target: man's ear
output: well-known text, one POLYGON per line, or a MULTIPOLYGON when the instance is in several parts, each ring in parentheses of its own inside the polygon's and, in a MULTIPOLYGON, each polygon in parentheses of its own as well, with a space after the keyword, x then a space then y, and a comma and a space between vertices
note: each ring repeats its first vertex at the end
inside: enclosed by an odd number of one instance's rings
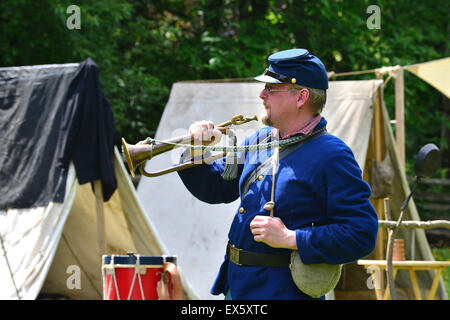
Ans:
POLYGON ((309 99, 309 95, 310 93, 308 89, 304 88, 298 91, 297 106, 300 109, 303 105, 307 104, 306 103, 309 99))

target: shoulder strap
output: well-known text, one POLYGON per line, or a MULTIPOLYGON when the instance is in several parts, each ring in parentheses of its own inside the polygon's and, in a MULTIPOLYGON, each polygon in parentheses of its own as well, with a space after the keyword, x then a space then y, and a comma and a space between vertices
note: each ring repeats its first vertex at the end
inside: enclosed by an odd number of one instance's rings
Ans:
MULTIPOLYGON (((273 155, 262 163, 251 172, 243 183, 241 199, 246 194, 252 184, 256 181, 259 176, 269 170, 272 166, 273 155)), ((324 135, 328 134, 326 129, 314 135, 313 135, 306 139, 294 144, 286 146, 280 150, 279 155, 279 161, 283 160, 282 159, 298 149, 307 143, 312 141, 324 135)))
POLYGON ((312 135, 306 139, 297 143, 290 145, 289 145, 285 147, 280 150, 280 160, 285 157, 297 150, 302 146, 320 137, 328 134, 327 130, 326 129, 316 134, 312 135))

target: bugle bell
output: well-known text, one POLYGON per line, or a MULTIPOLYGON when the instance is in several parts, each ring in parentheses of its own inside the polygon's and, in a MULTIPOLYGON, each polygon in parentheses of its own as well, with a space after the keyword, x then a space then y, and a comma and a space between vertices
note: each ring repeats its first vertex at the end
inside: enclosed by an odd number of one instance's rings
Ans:
MULTIPOLYGON (((159 171, 151 173, 144 170, 145 162, 153 157, 171 150, 172 150, 178 146, 175 144, 189 144, 193 145, 194 139, 192 134, 176 137, 166 141, 151 144, 145 143, 140 143, 132 145, 127 143, 123 137, 122 140, 122 150, 132 176, 134 177, 137 169, 139 169, 142 175, 149 177, 154 177, 181 170, 197 165, 199 163, 193 161, 181 164, 159 171)), ((236 115, 230 120, 216 126, 223 133, 226 131, 228 126, 233 125, 239 125, 254 120, 258 120, 256 115, 252 117, 245 117, 242 115, 236 115)), ((209 158, 208 160, 213 161, 222 157, 226 154, 220 153, 209 158)))

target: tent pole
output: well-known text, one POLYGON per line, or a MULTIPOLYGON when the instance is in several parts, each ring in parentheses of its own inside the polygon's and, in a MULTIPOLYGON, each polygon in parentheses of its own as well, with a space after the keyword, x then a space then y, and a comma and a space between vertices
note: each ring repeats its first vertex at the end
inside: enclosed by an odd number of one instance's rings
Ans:
POLYGON ((97 225, 98 239, 99 251, 101 257, 105 254, 105 227, 103 207, 103 194, 102 181, 99 179, 94 181, 94 186, 96 201, 97 225))
POLYGON ((405 137, 404 114, 404 71, 402 67, 398 66, 398 67, 394 69, 395 87, 395 102, 396 136, 396 141, 399 158, 404 170, 405 168, 405 137))
MULTIPOLYGON (((384 150, 383 128, 381 107, 382 105, 381 100, 382 96, 381 87, 377 90, 374 109, 373 130, 374 128, 374 160, 378 163, 382 162, 384 158, 383 150, 384 150)), ((375 251, 375 256, 377 260, 384 260, 384 245, 385 235, 384 230, 380 227, 377 237, 377 241, 375 251)), ((384 199, 380 198, 381 199, 373 199, 373 205, 377 213, 379 220, 382 220, 383 215, 385 211, 385 204, 384 199)), ((384 275, 382 272, 380 275, 380 283, 382 289, 384 286, 384 275)), ((382 79, 383 75, 382 73, 377 73, 377 79, 382 79)))

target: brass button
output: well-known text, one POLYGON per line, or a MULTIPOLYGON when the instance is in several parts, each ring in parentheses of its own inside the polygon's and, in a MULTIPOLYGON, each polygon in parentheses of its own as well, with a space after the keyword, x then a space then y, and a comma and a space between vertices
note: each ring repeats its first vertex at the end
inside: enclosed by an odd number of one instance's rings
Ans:
POLYGON ((239 211, 240 213, 244 213, 245 211, 246 210, 242 207, 240 207, 239 211))
POLYGON ((261 181, 263 179, 263 175, 259 175, 261 176, 258 176, 258 180, 261 181))

